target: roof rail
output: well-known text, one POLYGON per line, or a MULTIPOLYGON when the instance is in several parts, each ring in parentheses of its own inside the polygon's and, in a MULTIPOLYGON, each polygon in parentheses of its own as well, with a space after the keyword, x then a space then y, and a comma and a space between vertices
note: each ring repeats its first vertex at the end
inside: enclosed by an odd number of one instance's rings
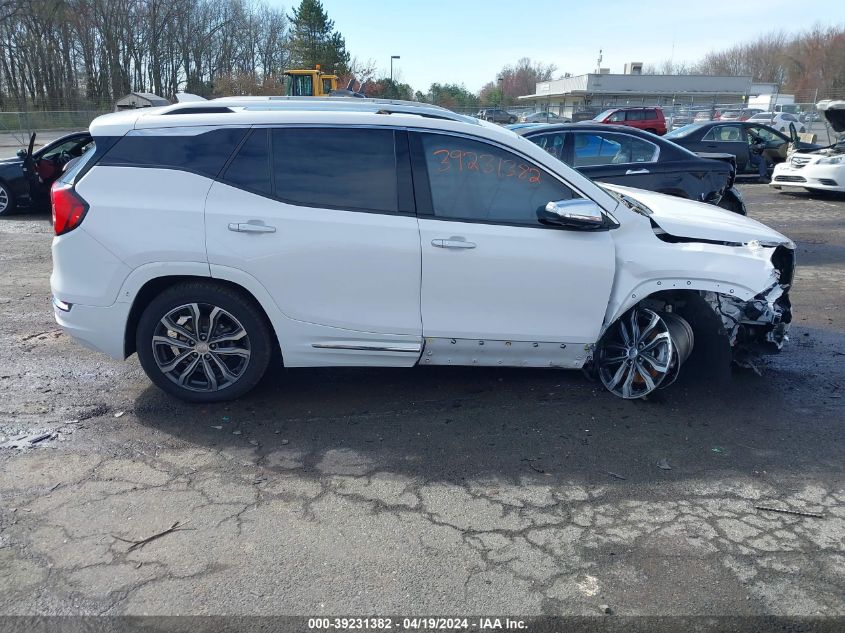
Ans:
POLYGON ((440 106, 412 101, 343 97, 299 97, 277 96, 249 96, 247 97, 225 97, 202 102, 186 102, 177 104, 161 114, 190 114, 235 112, 234 108, 253 111, 264 110, 280 110, 350 112, 369 112, 388 115, 393 114, 408 114, 424 117, 478 124, 478 120, 473 117, 456 113, 440 106))

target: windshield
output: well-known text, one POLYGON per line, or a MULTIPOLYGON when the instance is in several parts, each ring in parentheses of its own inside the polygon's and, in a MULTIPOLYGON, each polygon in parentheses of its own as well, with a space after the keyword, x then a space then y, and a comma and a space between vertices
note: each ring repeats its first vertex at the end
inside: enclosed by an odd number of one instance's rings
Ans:
POLYGON ((684 136, 694 131, 703 127, 703 124, 688 124, 671 131, 664 135, 664 138, 675 138, 684 136))
POLYGON ((313 90, 312 77, 309 75, 285 75, 285 94, 288 96, 313 96, 313 90))
POLYGON ((592 120, 597 121, 601 121, 610 116, 614 111, 615 113, 616 109, 608 109, 595 116, 592 120))
POLYGON ((749 120, 769 120, 773 118, 775 114, 771 113, 758 113, 749 118, 751 119, 749 120))

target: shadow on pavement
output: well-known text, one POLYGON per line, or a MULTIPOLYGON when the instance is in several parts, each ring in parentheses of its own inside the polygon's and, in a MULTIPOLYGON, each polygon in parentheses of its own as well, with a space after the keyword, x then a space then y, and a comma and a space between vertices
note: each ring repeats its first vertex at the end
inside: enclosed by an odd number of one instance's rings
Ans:
POLYGON ((751 475, 769 470, 835 470, 841 458, 833 425, 822 400, 804 397, 805 384, 812 388, 812 379, 798 368, 774 369, 762 378, 750 371, 735 372, 732 380, 716 389, 706 384, 679 384, 650 401, 622 401, 575 371, 460 368, 420 368, 412 369, 302 369, 274 371, 254 393, 236 402, 209 406, 179 403, 150 386, 136 400, 135 413, 140 423, 196 445, 223 450, 233 447, 255 448, 262 464, 277 451, 295 456, 301 468, 319 477, 325 455, 338 451, 374 469, 424 480, 459 484, 468 479, 521 482, 526 477, 550 484, 574 478, 592 483, 646 482, 705 476, 715 470, 741 470, 751 475), (666 458, 672 470, 660 469, 656 463, 666 458))

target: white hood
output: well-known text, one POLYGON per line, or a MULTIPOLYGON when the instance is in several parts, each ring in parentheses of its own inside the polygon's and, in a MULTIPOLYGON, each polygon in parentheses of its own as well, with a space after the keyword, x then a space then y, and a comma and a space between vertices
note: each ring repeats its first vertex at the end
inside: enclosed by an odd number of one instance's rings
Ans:
POLYGON ((845 131, 845 101, 841 100, 826 100, 818 103, 816 107, 822 114, 836 133, 841 134, 845 131))
POLYGON ((613 185, 602 184, 607 188, 629 196, 652 210, 651 219, 668 234, 678 237, 720 242, 745 243, 757 241, 764 245, 786 245, 793 249, 794 244, 784 235, 757 221, 712 205, 649 191, 613 185))

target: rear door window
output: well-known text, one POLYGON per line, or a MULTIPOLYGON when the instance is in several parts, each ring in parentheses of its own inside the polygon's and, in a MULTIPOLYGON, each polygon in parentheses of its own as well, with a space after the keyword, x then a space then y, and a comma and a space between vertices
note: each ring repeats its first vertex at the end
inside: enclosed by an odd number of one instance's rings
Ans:
POLYGON ((627 112, 626 116, 626 120, 631 121, 640 121, 644 119, 644 111, 640 110, 632 110, 627 112))
POLYGON ((394 131, 385 129, 327 128, 291 128, 274 128, 271 133, 272 149, 272 171, 275 197, 292 204, 317 207, 382 212, 397 212, 397 168, 394 143, 394 131))
POLYGON ((657 161, 659 154, 659 148, 656 144, 627 134, 617 133, 573 132, 573 167, 582 167, 615 164, 640 163, 653 162, 657 161))
POLYGON ((703 141, 727 142, 742 142, 744 137, 741 126, 731 125, 725 125, 721 126, 713 126, 702 138, 703 141))

